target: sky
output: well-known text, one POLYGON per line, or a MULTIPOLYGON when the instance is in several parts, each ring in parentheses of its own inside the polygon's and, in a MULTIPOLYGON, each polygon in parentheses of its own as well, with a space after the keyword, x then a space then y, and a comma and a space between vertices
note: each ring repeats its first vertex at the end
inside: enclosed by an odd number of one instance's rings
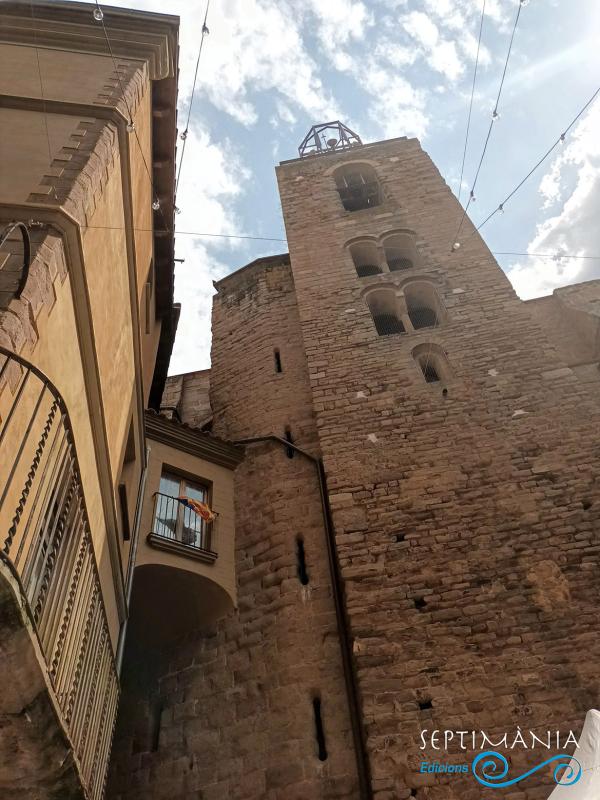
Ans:
MULTIPOLYGON (((211 0, 188 137, 177 200, 176 230, 286 239, 273 167, 280 161, 297 157, 297 148, 312 124, 340 118, 367 142, 400 136, 417 136, 454 192, 458 191, 483 0, 211 0)), ((469 213, 476 225, 494 210, 556 140, 600 85, 600 0, 528 0, 521 9, 500 105, 469 213)), ((550 257, 496 256, 522 299, 548 294, 560 286, 600 277, 600 243, 600 96, 571 130, 565 140, 507 205, 481 231, 494 253, 541 253, 550 257)), ((210 366, 210 322, 213 282, 260 256, 286 252, 286 242, 189 236, 180 232, 176 237, 176 256, 186 260, 176 265, 175 299, 183 305, 170 371, 172 375, 210 366)), ((520 0, 486 0, 470 134, 461 193, 463 202, 467 201, 495 101, 520 0)), ((176 14, 181 17, 179 111, 181 128, 187 116, 206 0, 113 0, 112 5, 176 14)), ((105 21, 110 34, 110 13, 105 7, 105 21)))

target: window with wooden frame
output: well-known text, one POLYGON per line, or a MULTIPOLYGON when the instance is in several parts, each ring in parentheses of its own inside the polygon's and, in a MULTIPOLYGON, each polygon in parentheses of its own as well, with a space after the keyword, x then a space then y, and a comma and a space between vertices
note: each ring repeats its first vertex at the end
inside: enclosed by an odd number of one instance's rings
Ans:
POLYGON ((178 542, 184 545, 202 550, 211 550, 211 523, 207 523, 200 515, 180 500, 185 498, 208 506, 211 491, 207 485, 193 481, 169 471, 163 471, 160 481, 159 490, 155 495, 155 509, 153 529, 153 534, 162 538, 178 542))

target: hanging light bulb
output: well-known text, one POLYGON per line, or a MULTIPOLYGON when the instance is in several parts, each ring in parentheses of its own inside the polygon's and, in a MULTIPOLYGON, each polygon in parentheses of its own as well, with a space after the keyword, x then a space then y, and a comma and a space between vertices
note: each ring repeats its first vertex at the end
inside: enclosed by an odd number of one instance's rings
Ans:
POLYGON ((181 213, 181 209, 179 207, 175 206, 174 208, 175 214, 179 215, 181 213))
POLYGON ((95 21, 100 22, 102 21, 104 16, 103 13, 102 9, 98 6, 95 7, 93 11, 93 17, 95 21))
POLYGON ((152 208, 154 211, 158 211, 160 208, 160 202, 158 198, 155 198, 152 203, 152 208))
POLYGON ((210 33, 209 29, 205 23, 204 22, 202 29, 202 34, 208 34, 210 33))
POLYGON ((455 242, 452 246, 452 250, 455 251, 459 249, 461 245, 460 244, 459 242, 455 242))
POLYGON ((502 214, 506 213, 505 212, 504 205, 505 204, 501 203, 498 208, 498 212, 502 214))
POLYGON ((129 133, 131 133, 135 131, 135 125, 132 119, 127 124, 126 128, 129 133))
POLYGON ((564 133, 563 132, 560 136, 560 144, 563 145, 565 144, 566 138, 566 134, 564 133))
POLYGON ((528 5, 529 1, 530 0, 520 0, 520 5, 523 7, 528 5))
POLYGON ((470 202, 476 202, 476 198, 473 190, 471 190, 470 193, 470 202))
POLYGON ((187 129, 183 131, 182 132, 180 135, 180 139, 185 141, 186 139, 188 134, 187 129))
POLYGON ((492 119, 493 121, 497 121, 500 117, 500 115, 496 107, 493 111, 492 115, 492 119))

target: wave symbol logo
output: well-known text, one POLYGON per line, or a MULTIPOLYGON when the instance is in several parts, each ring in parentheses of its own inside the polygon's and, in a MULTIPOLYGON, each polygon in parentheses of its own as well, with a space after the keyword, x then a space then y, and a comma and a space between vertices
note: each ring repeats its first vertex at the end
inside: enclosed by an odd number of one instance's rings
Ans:
POLYGON ((553 774, 554 782, 563 786, 570 786, 575 784, 580 780, 582 773, 581 764, 574 758, 566 753, 557 755, 543 762, 521 775, 510 779, 506 779, 509 771, 508 761, 502 754, 496 751, 487 751, 478 755, 472 762, 472 771, 474 776, 479 783, 489 788, 505 788, 519 783, 548 765, 555 763, 553 774))

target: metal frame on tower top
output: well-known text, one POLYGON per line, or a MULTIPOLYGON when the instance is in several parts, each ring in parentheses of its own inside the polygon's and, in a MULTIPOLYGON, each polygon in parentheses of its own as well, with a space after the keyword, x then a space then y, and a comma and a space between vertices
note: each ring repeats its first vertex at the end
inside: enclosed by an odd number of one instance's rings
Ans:
POLYGON ((336 121, 319 124, 312 127, 298 148, 300 157, 322 154, 345 150, 362 145, 360 137, 337 119, 336 121))

